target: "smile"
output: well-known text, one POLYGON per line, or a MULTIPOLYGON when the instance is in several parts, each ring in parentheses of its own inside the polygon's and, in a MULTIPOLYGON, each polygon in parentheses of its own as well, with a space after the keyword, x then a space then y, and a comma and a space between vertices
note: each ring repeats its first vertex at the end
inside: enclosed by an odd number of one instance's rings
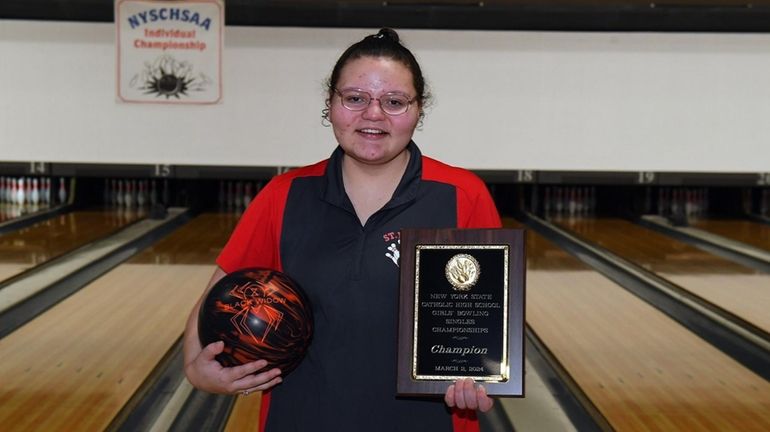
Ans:
POLYGON ((386 134, 387 132, 377 129, 369 128, 365 128, 363 129, 359 129, 358 132, 366 134, 375 134, 379 135, 382 134, 386 134))

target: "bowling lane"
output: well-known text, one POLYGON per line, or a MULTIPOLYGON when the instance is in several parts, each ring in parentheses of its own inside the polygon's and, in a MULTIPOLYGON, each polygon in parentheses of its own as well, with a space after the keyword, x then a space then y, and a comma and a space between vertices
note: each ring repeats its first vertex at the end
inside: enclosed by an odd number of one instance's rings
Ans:
POLYGON ((0 282, 31 268, 44 263, 84 245, 113 233, 143 217, 143 213, 119 211, 108 209, 91 210, 76 211, 56 216, 19 230, 0 235, 0 282))
POLYGON ((703 219, 690 222, 692 227, 733 240, 770 252, 770 225, 763 224, 746 220, 729 220, 703 219))
POLYGON ((255 431, 260 417, 261 399, 262 393, 258 392, 247 396, 239 396, 236 401, 231 411, 223 432, 232 432, 255 431))
POLYGON ((42 315, 0 341, 0 422, 5 430, 103 430, 135 392, 175 341, 181 336, 188 313, 204 289, 214 269, 214 259, 224 245, 237 220, 237 216, 230 214, 205 214, 196 218, 150 248, 96 280, 42 315))
POLYGON ((760 431, 770 430, 770 384, 669 318, 534 232, 529 230, 527 240, 527 325, 540 338, 606 419, 617 431, 641 431, 664 430, 676 431, 719 430, 760 431))
POLYGON ((610 218, 573 218, 571 219, 554 219, 553 222, 576 233, 581 237, 600 246, 661 276, 706 300, 757 326, 765 331, 770 332, 770 316, 767 312, 770 308, 770 275, 758 272, 750 268, 719 257, 649 229, 625 220, 610 218))

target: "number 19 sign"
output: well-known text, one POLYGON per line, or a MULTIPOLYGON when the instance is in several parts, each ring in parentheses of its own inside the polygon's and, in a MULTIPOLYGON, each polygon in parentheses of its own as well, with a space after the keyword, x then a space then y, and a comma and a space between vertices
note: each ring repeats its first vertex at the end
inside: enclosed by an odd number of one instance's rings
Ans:
POLYGON ((224 23, 224 5, 222 0, 155 1, 151 0, 116 0, 115 5, 117 53, 117 87, 118 99, 123 102, 177 104, 211 104, 220 102, 222 92, 222 58, 224 23))

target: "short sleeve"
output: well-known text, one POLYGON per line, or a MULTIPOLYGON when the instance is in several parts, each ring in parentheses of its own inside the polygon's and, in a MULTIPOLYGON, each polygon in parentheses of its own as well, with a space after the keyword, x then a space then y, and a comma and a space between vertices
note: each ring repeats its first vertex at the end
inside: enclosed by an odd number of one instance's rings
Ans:
POLYGON ((227 273, 250 267, 260 267, 281 270, 279 242, 284 208, 289 185, 274 180, 265 186, 250 204, 242 216, 226 245, 216 260, 217 264, 227 273))

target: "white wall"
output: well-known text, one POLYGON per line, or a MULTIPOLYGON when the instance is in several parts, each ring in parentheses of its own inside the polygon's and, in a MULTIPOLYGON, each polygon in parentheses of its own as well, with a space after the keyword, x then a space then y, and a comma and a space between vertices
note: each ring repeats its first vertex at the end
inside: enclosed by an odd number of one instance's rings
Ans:
MULTIPOLYGON (((657 171, 770 172, 770 34, 584 33, 405 30, 399 33, 420 60, 436 98, 416 139, 425 153, 454 164, 476 169, 511 169, 657 171)), ((183 106, 120 104, 115 97, 114 25, 108 24, 0 20, 0 161, 203 164, 208 165, 302 165, 327 157, 335 144, 330 130, 320 125, 324 81, 342 50, 373 30, 296 28, 228 27, 225 38, 223 104, 204 106, 183 106)))

